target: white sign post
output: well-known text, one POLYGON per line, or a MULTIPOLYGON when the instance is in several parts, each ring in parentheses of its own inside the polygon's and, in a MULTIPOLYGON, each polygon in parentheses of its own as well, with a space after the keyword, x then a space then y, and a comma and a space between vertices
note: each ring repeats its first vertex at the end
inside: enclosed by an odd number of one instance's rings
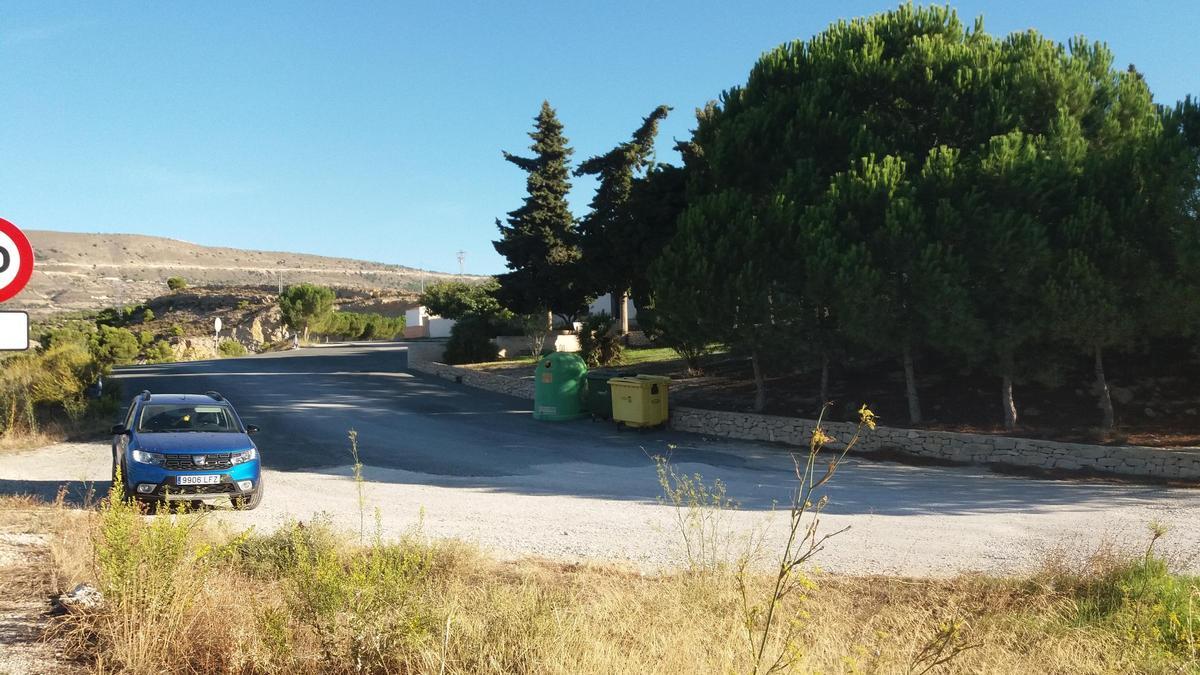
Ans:
POLYGON ((216 317, 214 321, 215 335, 215 339, 219 344, 219 336, 222 326, 222 321, 220 317, 216 317))

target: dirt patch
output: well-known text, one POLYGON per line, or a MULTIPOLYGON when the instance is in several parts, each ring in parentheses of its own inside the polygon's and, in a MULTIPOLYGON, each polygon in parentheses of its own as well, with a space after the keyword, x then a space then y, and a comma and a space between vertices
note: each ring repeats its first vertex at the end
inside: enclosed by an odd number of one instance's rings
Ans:
POLYGON ((52 540, 46 508, 21 503, 21 498, 0 499, 0 673, 15 675, 34 675, 85 672, 82 668, 65 658, 55 641, 47 638, 46 631, 49 621, 49 598, 57 592, 57 573, 50 549, 52 540))

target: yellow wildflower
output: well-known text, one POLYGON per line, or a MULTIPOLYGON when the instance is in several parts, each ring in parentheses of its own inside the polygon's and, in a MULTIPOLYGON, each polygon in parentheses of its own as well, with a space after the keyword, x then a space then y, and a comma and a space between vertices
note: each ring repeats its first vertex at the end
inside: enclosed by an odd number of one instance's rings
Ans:
POLYGON ((822 447, 834 440, 831 436, 829 436, 822 428, 818 427, 813 430, 812 439, 813 444, 818 447, 822 447))
POLYGON ((872 411, 864 404, 859 410, 860 422, 864 425, 873 430, 876 428, 877 418, 874 412, 872 411))

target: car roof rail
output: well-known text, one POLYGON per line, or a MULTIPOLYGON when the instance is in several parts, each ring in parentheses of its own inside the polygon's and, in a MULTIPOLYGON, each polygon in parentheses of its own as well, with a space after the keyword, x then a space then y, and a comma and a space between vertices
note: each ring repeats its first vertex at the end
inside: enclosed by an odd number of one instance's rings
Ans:
POLYGON ((149 401, 151 398, 151 392, 148 390, 144 390, 139 394, 139 398, 143 401, 149 401))
POLYGON ((206 391, 206 395, 215 400, 220 401, 225 400, 223 396, 218 392, 214 390, 206 391))

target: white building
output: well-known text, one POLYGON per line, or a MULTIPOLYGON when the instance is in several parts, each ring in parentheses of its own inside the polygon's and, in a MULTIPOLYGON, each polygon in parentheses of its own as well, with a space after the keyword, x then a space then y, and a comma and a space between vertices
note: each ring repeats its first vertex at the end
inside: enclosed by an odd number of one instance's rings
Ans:
MULTIPOLYGON (((595 299, 588 308, 588 315, 594 315, 602 313, 606 313, 614 317, 619 318, 619 299, 615 303, 611 293, 607 293, 595 299)), ((626 306, 630 323, 632 325, 636 324, 636 319, 637 311, 632 299, 626 299, 626 306)))
POLYGON ((424 306, 418 306, 406 311, 404 337, 408 339, 425 338, 444 338, 449 337, 451 328, 456 324, 454 320, 444 319, 434 315, 430 315, 424 306))

